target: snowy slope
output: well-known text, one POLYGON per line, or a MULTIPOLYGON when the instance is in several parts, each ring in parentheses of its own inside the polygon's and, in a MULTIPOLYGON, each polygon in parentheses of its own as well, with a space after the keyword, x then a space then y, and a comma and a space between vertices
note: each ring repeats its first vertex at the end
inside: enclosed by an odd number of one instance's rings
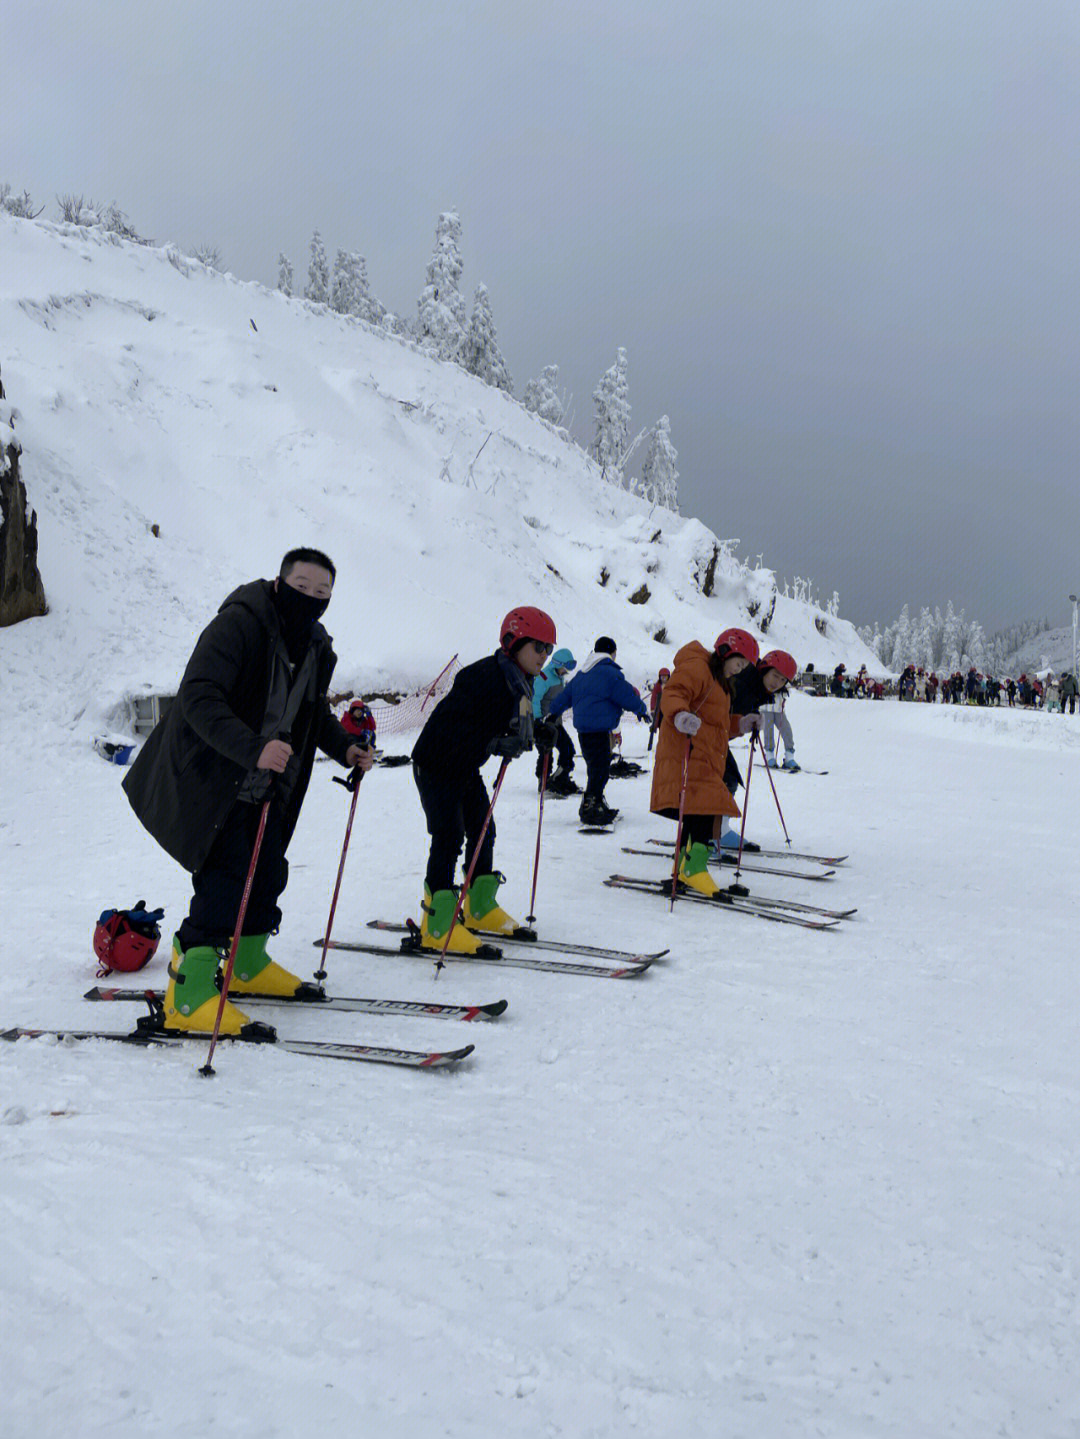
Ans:
MULTIPOLYGON (((613 868, 656 874, 662 864, 618 852, 671 829, 647 818, 645 779, 611 784, 625 817, 614 838, 580 836, 565 805, 548 804, 537 910, 544 931, 673 950, 636 983, 459 968, 433 982, 429 963, 332 955, 330 983, 338 992, 473 1002, 508 997, 507 1017, 484 1027, 357 1016, 282 1015, 281 1031, 423 1047, 473 1040, 476 1055, 457 1072, 420 1074, 220 1049, 214 1081, 197 1076, 201 1053, 140 1056, 112 1046, 0 1045, 3 1346, 11 1379, 0 1391, 0 1429, 11 1436, 290 1436, 334 1429, 366 1436, 618 1436, 873 1439, 915 1435, 1068 1439, 1080 1424, 1080 1264, 1075 942, 1079 722, 1040 714, 795 699, 800 751, 830 776, 775 777, 796 845, 852 853, 832 884, 759 879, 758 890, 860 907, 841 933, 817 934, 610 893, 599 882, 613 868)), ((100 902, 148 895, 176 922, 186 903, 184 876, 138 832, 117 790, 121 771, 77 750, 62 768, 44 759, 23 768, 20 807, 4 804, 3 1020, 122 1028, 129 1018, 79 1000, 93 979, 89 927, 100 902)), ((368 917, 413 913, 426 837, 407 770, 375 771, 363 787, 336 932, 359 936, 368 917)), ((317 774, 296 841, 278 954, 309 974, 327 909, 345 817, 343 793, 317 774)), ((499 854, 511 908, 526 909, 537 814, 530 769, 514 765, 500 805, 499 854)), ((752 780, 749 826, 761 840, 780 839, 770 794, 752 780)), ((144 977, 163 982, 160 957, 144 977)))
MULTIPOLYGON (((581 836, 568 804, 547 804, 536 910, 543 933, 672 952, 634 983, 455 967, 435 981, 427 961, 331 956, 330 987, 340 993, 475 1002, 507 997, 510 1010, 495 1024, 286 1012, 281 1032, 425 1048, 474 1041, 475 1056, 454 1072, 418 1073, 219 1048, 215 1080, 196 1075, 204 1051, 141 1055, 113 1045, 0 1044, 0 1348, 0 1433, 20 1439, 309 1435, 550 1439, 910 1439, 1074 1439, 1080 1431, 1080 1185, 1075 938, 1080 716, 794 698, 790 707, 801 760, 830 774, 774 777, 795 846, 852 856, 830 883, 751 877, 755 891, 859 907, 840 932, 819 934, 604 889, 609 871, 659 875, 664 861, 620 853, 672 828, 647 816, 647 778, 611 783, 624 817, 613 837, 581 836)), ((511 403, 403 347, 218 275, 178 272, 166 256, 0 217, 0 362, 23 444, 52 613, 0 635, 0 1022, 123 1029, 132 1017, 80 999, 95 977, 89 937, 99 909, 145 897, 180 922, 188 880, 144 835, 87 738, 130 692, 173 685, 197 630, 232 584, 267 570, 294 539, 327 543, 342 567, 329 619, 346 684, 400 687, 488 649, 506 600, 550 599, 562 636, 581 649, 601 630, 616 633, 633 679, 671 656, 648 636, 663 619, 675 643, 741 618, 761 581, 733 564, 718 571, 717 598, 704 600, 690 578, 713 541, 696 522, 652 517, 631 497, 599 488, 585 460, 511 403), (490 430, 473 489, 460 481, 490 430), (643 580, 655 599, 627 604, 643 580)), ((363 784, 335 932, 370 937, 365 920, 415 914, 427 838, 408 769, 377 770, 363 784)), ((340 854, 347 800, 318 767, 295 840, 277 957, 310 974, 340 854)), ((498 808, 498 857, 511 910, 527 911, 536 833, 536 788, 525 760, 512 766, 498 808)), ((779 600, 771 638, 822 668, 866 653, 815 633, 811 611, 779 600)), ((782 839, 769 789, 754 772, 748 830, 768 844, 782 839)), ((643 730, 624 726, 626 753, 643 754, 643 730)), ((164 983, 164 950, 138 980, 164 983)))
MULTIPOLYGON (((0 216, 0 368, 23 448, 24 481, 39 519, 40 564, 52 615, 3 637, 6 664, 84 733, 118 718, 120 701, 133 692, 171 693, 198 631, 235 584, 271 572, 293 544, 314 543, 333 554, 340 572, 328 623, 341 659, 336 682, 358 690, 408 689, 431 680, 456 651, 468 659, 493 649, 501 616, 514 604, 539 604, 554 614, 562 640, 585 652, 598 633, 615 634, 627 672, 641 684, 690 636, 710 638, 728 623, 750 624, 747 605, 771 594, 771 572, 752 572, 721 552, 710 600, 699 591, 718 540, 697 521, 659 510, 603 482, 586 455, 501 392, 359 324, 181 259, 174 251, 116 242, 96 231, 0 216), (645 584, 649 601, 629 603, 645 584)), ((780 598, 768 640, 821 667, 870 658, 849 625, 838 620, 820 637, 808 608, 780 598)))

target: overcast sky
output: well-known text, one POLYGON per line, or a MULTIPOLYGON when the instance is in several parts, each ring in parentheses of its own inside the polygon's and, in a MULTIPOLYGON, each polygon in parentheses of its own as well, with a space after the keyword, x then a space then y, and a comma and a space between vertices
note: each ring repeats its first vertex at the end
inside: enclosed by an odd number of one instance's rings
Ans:
POLYGON ((320 7, 249 0, 186 0, 169 7, 128 0, 10 0, 4 11, 0 97, 0 178, 55 211, 55 195, 70 191, 121 204, 140 233, 190 246, 214 243, 235 275, 274 284, 281 249, 303 282, 314 227, 328 246, 364 253, 373 291, 389 308, 413 316, 441 209, 462 215, 465 300, 485 282, 517 393, 545 364, 558 363, 582 441, 592 437, 592 389, 625 345, 636 429, 670 415, 684 508, 786 577, 811 577, 823 601, 839 589, 842 613, 860 623, 892 620, 903 602, 963 606, 991 629, 1027 617, 1072 618, 1066 595, 1080 591, 1080 9, 1075 0, 754 0, 578 1, 457 0, 457 4, 324 0, 320 7))

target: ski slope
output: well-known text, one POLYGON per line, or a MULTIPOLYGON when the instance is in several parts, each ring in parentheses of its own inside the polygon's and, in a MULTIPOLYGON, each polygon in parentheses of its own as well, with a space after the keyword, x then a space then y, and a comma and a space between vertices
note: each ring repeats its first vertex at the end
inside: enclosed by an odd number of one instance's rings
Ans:
MULTIPOLYGON (((203 1050, 162 1054, 34 1041, 0 1045, 3 1343, 9 1380, 0 1391, 0 1429, 7 1436, 285 1436, 324 1432, 428 1436, 744 1436, 748 1439, 938 1435, 1066 1439, 1080 1431, 1080 1288, 1075 854, 1080 718, 796 697, 791 708, 800 758, 831 773, 774 777, 794 846, 852 856, 830 885, 761 878, 757 891, 859 906, 836 934, 817 934, 604 889, 612 869, 655 874, 664 864, 620 853, 672 828, 647 816, 648 779, 612 781, 608 796, 625 814, 613 836, 580 835, 572 801, 547 803, 536 907, 543 934, 673 951, 641 980, 619 982, 457 966, 435 981, 429 961, 330 954, 330 987, 341 993, 473 1003, 508 998, 508 1014, 488 1024, 286 1011, 277 1020, 281 1033, 419 1047, 475 1042, 474 1056, 452 1072, 418 1073, 219 1047, 213 1080, 198 1076, 203 1050)), ((138 828, 118 787, 123 772, 76 745, 64 760, 4 735, 2 1022, 124 1028, 130 1014, 80 1000, 95 975, 89 935, 98 908, 146 897, 177 924, 187 905, 187 879, 138 828)), ((374 770, 362 786, 335 933, 366 937, 365 920, 415 914, 427 837, 408 768, 374 770)), ((318 765, 296 838, 277 956, 306 975, 314 969, 344 831, 347 796, 318 765)), ((529 759, 512 765, 496 813, 507 906, 527 912, 538 807, 529 759)), ((747 830, 765 844, 782 839, 770 791, 754 776, 747 830)), ((130 983, 164 983, 164 950, 130 983)), ((627 754, 644 752, 644 727, 625 726, 627 754)))

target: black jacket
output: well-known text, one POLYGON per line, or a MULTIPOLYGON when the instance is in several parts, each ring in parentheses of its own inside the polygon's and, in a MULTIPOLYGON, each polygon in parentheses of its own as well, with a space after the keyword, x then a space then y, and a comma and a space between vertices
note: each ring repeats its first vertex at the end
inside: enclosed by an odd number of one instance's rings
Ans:
POLYGON ((412 753, 413 762, 428 773, 449 776, 477 771, 489 756, 488 749, 491 740, 511 732, 518 714, 521 698, 513 693, 500 664, 497 653, 466 666, 458 672, 450 691, 436 706, 420 734, 412 753))
MULTIPOLYGON (((137 817, 158 842, 183 867, 193 872, 202 866, 247 774, 253 771, 267 739, 260 732, 270 690, 275 652, 285 653, 269 581, 260 580, 241 586, 228 597, 196 643, 173 704, 148 738, 122 783, 137 817)), ((291 728, 291 787, 284 805, 284 844, 291 838, 309 781, 316 747, 344 764, 351 738, 330 712, 326 694, 336 661, 329 634, 316 622, 311 641, 316 653, 315 699, 303 702, 291 728)))

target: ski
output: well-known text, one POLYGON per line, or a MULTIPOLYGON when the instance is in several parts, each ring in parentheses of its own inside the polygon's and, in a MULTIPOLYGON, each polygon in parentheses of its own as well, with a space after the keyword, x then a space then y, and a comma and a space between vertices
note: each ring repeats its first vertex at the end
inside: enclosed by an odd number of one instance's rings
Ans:
POLYGON ((584 834, 609 834, 613 833, 613 829, 609 826, 605 827, 600 825, 594 826, 579 825, 578 832, 584 834))
MULTIPOLYGON (((474 1051, 474 1044, 443 1052, 424 1052, 329 1041, 313 1041, 270 1038, 245 1039, 241 1036, 223 1036, 221 1042, 249 1046, 257 1044, 307 1056, 380 1063, 416 1068, 440 1068, 459 1062, 474 1051)), ((140 1048, 181 1046, 196 1040, 205 1046, 210 1038, 209 1034, 155 1030, 137 1030, 128 1034, 99 1030, 77 1030, 17 1027, 0 1031, 0 1039, 14 1041, 23 1038, 51 1037, 61 1041, 101 1040, 124 1043, 140 1048)))
MULTIPOLYGON (((612 968, 580 962, 549 960, 521 953, 505 954, 491 946, 484 946, 482 952, 472 955, 448 952, 443 959, 446 964, 488 964, 545 971, 555 973, 613 978, 617 979, 638 977, 646 971, 654 961, 649 955, 633 956, 631 961, 612 968)), ((440 957, 440 952, 405 943, 397 949, 351 941, 331 940, 328 948, 397 958, 420 958, 435 963, 440 957)), ((323 939, 314 941, 315 947, 322 947, 323 939)))
MULTIPOLYGON (((839 920, 796 913, 766 905, 760 905, 753 898, 734 896, 722 892, 717 897, 711 898, 687 888, 680 889, 677 903, 687 901, 708 905, 715 909, 728 910, 775 922, 789 924, 816 930, 832 930, 838 925, 839 920)), ((655 894, 670 899, 670 895, 663 882, 622 875, 611 875, 602 882, 608 887, 631 889, 644 893, 655 894)))
MULTIPOLYGON (((473 931, 479 939, 498 940, 500 944, 512 944, 527 945, 529 949, 585 956, 617 962, 637 963, 647 960, 658 961, 670 952, 667 948, 652 952, 638 953, 602 946, 540 939, 533 930, 521 926, 512 936, 493 931, 473 931)), ((414 932, 411 925, 383 920, 368 921, 367 927, 387 932, 405 934, 414 932)))
MULTIPOLYGON (((319 986, 306 982, 294 996, 286 996, 252 993, 230 995, 241 1008, 263 1004, 301 1005, 347 1012, 442 1018, 471 1021, 481 1018, 497 1018, 509 1007, 506 1000, 477 1005, 468 1005, 377 999, 329 995, 319 986)), ((165 991, 93 987, 83 996, 88 1001, 102 1001, 163 1002, 165 991)))
MULTIPOLYGON (((744 848, 744 855, 749 854, 754 858, 799 860, 829 867, 840 865, 847 860, 848 855, 829 856, 786 850, 759 848, 753 851, 744 848)), ((673 841, 651 838, 648 843, 673 850, 673 841)), ((738 850, 725 847, 722 851, 726 862, 734 862, 738 850)))
MULTIPOLYGON (((803 879, 817 882, 832 879, 836 872, 831 869, 824 869, 818 872, 784 869, 750 863, 744 859, 740 869, 745 872, 790 878, 803 879)), ((710 854, 709 863, 721 867, 737 867, 737 859, 734 853, 729 855, 725 853, 720 856, 710 854)), ((624 846, 622 852, 645 856, 655 856, 658 851, 624 846)), ((674 848, 670 843, 667 847, 669 857, 673 862, 674 848)))
MULTIPOLYGON (((819 916, 830 919, 838 920, 851 917, 857 912, 857 908, 835 909, 792 900, 781 896, 764 896, 757 894, 734 897, 739 898, 749 898, 755 905, 819 916)), ((642 855, 656 854, 652 851, 638 850, 624 848, 624 852, 642 855)))

